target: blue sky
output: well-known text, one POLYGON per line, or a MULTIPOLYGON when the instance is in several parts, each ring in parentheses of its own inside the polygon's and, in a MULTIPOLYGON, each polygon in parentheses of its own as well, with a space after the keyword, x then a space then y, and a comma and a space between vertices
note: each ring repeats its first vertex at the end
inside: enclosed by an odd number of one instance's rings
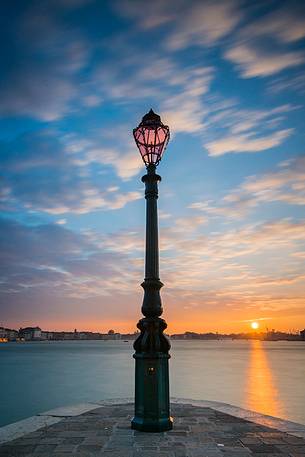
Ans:
POLYGON ((305 10, 303 2, 259 1, 137 1, 44 0, 23 2, 2 2, 0 23, 2 49, 0 89, 1 193, 1 279, 0 324, 11 326, 38 324, 46 328, 133 331, 140 314, 142 295, 145 202, 140 177, 146 172, 132 138, 132 130, 151 106, 171 129, 171 140, 158 170, 161 175, 159 206, 160 217, 161 277, 164 283, 163 300, 170 331, 239 331, 248 329, 249 321, 260 320, 262 328, 297 329, 305 327, 304 288, 305 234, 304 226, 305 181, 304 128, 305 68, 305 10))

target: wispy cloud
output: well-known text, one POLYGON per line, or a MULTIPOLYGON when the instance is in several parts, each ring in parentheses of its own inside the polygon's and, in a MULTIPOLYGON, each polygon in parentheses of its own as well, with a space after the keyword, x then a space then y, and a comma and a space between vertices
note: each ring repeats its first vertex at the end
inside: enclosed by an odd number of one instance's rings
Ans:
POLYGON ((166 25, 169 30, 167 38, 165 40, 165 46, 171 50, 178 50, 195 45, 212 45, 216 43, 231 32, 239 22, 243 15, 239 1, 231 0, 214 2, 210 0, 201 1, 193 1, 191 5, 188 1, 184 0, 157 1, 152 5, 146 5, 144 16, 142 1, 135 1, 131 2, 124 0, 120 0, 117 4, 117 11, 135 19, 138 27, 144 29, 148 30, 166 25))
POLYGON ((237 101, 231 101, 231 103, 211 103, 209 107, 209 112, 206 119, 205 126, 206 137, 204 145, 210 156, 218 156, 229 153, 252 152, 258 152, 270 149, 280 145, 287 138, 293 133, 293 129, 289 128, 281 129, 280 128, 289 113, 299 108, 299 106, 288 104, 281 105, 273 107, 268 110, 262 109, 246 109, 240 106, 237 101), (208 138, 208 132, 211 139, 209 142, 208 138))
POLYGON ((257 137, 253 134, 244 134, 227 136, 223 138, 205 144, 210 156, 219 156, 227 153, 250 152, 258 152, 270 149, 281 144, 288 136, 292 134, 293 129, 283 129, 275 132, 267 136, 261 136, 257 137))
POLYGON ((280 164, 276 170, 269 173, 247 177, 240 186, 230 192, 217 202, 195 202, 189 206, 195 210, 199 210, 211 217, 223 217, 231 219, 240 218, 245 218, 250 211, 252 211, 260 205, 276 202, 280 202, 289 205, 294 205, 301 206, 305 205, 305 163, 304 154, 300 156, 280 164))
POLYGON ((86 38, 79 30, 68 28, 61 18, 60 10, 66 6, 47 8, 37 3, 33 5, 29 4, 23 14, 15 14, 12 26, 15 35, 9 40, 3 42, 4 47, 3 51, 5 71, 5 77, 1 79, 0 88, 1 105, 0 110, 0 116, 28 116, 44 121, 53 121, 59 119, 72 109, 72 104, 80 94, 80 85, 76 82, 75 77, 84 67, 88 62, 92 46, 90 46, 86 38))
POLYGON ((248 25, 244 30, 244 34, 247 36, 255 36, 259 37, 264 36, 271 36, 276 37, 278 41, 285 43, 290 43, 298 41, 305 37, 305 7, 299 2, 291 2, 293 3, 284 5, 261 17, 248 25))
MULTIPOLYGON (((128 0, 120 0, 113 3, 113 5, 118 13, 125 16, 129 17, 134 18, 138 21, 137 24, 140 28, 146 29, 150 29, 155 28, 174 20, 175 14, 173 10, 173 5, 171 1, 165 2, 162 0, 156 0, 153 4, 148 2, 145 6, 145 14, 143 14, 143 4, 140 0, 136 0, 132 2, 128 0)), ((181 0, 178 0, 177 3, 178 7, 182 3, 181 0)))
POLYGON ((185 66, 181 66, 178 61, 170 57, 161 57, 148 50, 144 53, 133 47, 126 48, 127 55, 134 55, 132 61, 122 58, 115 67, 110 66, 106 69, 104 65, 95 71, 94 81, 103 98, 131 103, 139 99, 154 106, 159 106, 164 121, 169 123, 173 133, 184 132, 193 133, 202 130, 203 120, 206 113, 203 97, 209 90, 214 76, 214 69, 209 65, 204 66, 199 64, 185 66), (145 66, 142 65, 145 60, 145 66))
POLYGON ((244 78, 247 78, 261 76, 269 76, 288 68, 297 66, 305 62, 305 56, 303 52, 296 51, 284 52, 269 51, 252 43, 253 44, 245 42, 234 45, 229 50, 225 52, 225 57, 229 60, 236 64, 238 69, 244 78))
POLYGON ((10 78, 9 84, 2 85, 0 88, 0 96, 2 101, 0 109, 0 115, 5 116, 30 116, 43 121, 53 121, 61 117, 67 112, 70 101, 75 97, 77 93, 76 86, 69 81, 60 77, 60 75, 52 76, 47 68, 42 69, 34 68, 29 69, 22 69, 22 72, 16 70, 15 75, 10 78))
POLYGON ((180 11, 176 18, 176 24, 172 32, 167 39, 167 47, 172 50, 177 50, 185 48, 189 46, 198 45, 211 45, 216 43, 222 38, 228 35, 236 26, 240 21, 243 15, 238 2, 233 0, 215 2, 211 1, 199 2, 190 9, 188 8, 184 11, 180 11))
POLYGON ((59 293, 64 297, 86 298, 94 296, 108 296, 115 291, 118 294, 124 294, 129 292, 134 280, 133 275, 137 268, 132 266, 132 260, 122 253, 110 252, 97 246, 86 234, 77 234, 59 225, 46 224, 30 227, 5 219, 1 219, 1 247, 2 257, 5 262, 5 268, 1 267, 1 290, 3 294, 12 293, 16 295, 25 293, 28 297, 38 291, 47 295, 53 290, 54 297, 59 293))
POLYGON ((161 104, 164 111, 164 119, 172 128, 174 133, 182 132, 193 133, 202 131, 204 124, 204 118, 207 113, 207 109, 204 104, 202 97, 208 90, 213 77, 213 70, 210 66, 206 68, 200 68, 190 69, 186 72, 178 77, 176 81, 181 83, 181 92, 177 95, 170 97, 161 104))
MULTIPOLYGON (((44 132, 25 135, 10 143, 3 145, 1 157, 3 170, 7 171, 3 180, 1 200, 2 208, 6 210, 14 210, 21 204, 26 210, 40 211, 55 215, 59 215, 67 213, 84 214, 94 211, 119 209, 133 201, 141 198, 141 194, 134 190, 122 192, 118 187, 113 188, 101 180, 99 185, 93 183, 84 167, 93 159, 84 159, 84 163, 77 163, 74 154, 68 152, 64 142, 58 138, 55 132, 44 132), (18 155, 21 148, 22 158, 18 155)), ((135 167, 129 164, 129 168, 122 160, 119 165, 122 176, 127 177, 134 173, 135 167)), ((114 163, 109 157, 104 155, 104 163, 114 163)))
POLYGON ((225 53, 225 57, 236 65, 243 78, 270 76, 280 72, 285 69, 299 66, 305 62, 305 55, 302 50, 294 49, 291 45, 305 37, 304 31, 305 23, 304 8, 288 5, 274 10, 268 14, 264 15, 242 27, 235 37, 233 44, 229 46, 225 53))
POLYGON ((143 167, 143 163, 138 153, 137 155, 134 146, 133 150, 129 152, 120 153, 113 149, 106 149, 108 148, 100 149, 89 149, 86 153, 84 158, 80 160, 80 164, 98 163, 112 166, 115 170, 118 176, 124 180, 127 180, 134 176, 138 174, 143 167))
POLYGON ((269 93, 276 94, 281 92, 294 91, 302 95, 305 95, 305 75, 303 71, 295 76, 291 77, 284 76, 276 78, 269 82, 268 87, 269 93))

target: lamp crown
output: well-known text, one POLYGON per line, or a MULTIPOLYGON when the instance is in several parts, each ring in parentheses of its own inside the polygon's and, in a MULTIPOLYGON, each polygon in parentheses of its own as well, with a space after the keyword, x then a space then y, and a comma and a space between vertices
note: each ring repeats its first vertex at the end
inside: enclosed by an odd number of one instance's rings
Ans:
POLYGON ((144 115, 142 119, 142 123, 147 125, 148 124, 160 124, 161 122, 161 117, 152 110, 154 109, 150 109, 150 111, 144 115))

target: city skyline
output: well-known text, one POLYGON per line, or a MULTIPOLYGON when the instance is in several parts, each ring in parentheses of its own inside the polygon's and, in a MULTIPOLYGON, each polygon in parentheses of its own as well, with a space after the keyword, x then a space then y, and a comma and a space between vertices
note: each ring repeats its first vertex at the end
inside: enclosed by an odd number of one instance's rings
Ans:
POLYGON ((32 0, 26 3, 2 2, 1 16, 8 19, 2 28, 1 99, 0 111, 1 217, 0 319, 8 328, 39 322, 43 328, 85 328, 93 331, 99 328, 114 328, 121 332, 133 332, 140 314, 143 292, 140 286, 144 275, 144 189, 140 179, 145 170, 132 136, 132 130, 151 107, 170 128, 171 140, 158 168, 161 176, 159 206, 160 240, 160 276, 165 285, 161 292, 168 333, 179 333, 188 328, 200 333, 215 329, 224 333, 244 331, 255 320, 265 327, 286 331, 305 327, 305 153, 304 149, 305 89, 305 7, 302 1, 264 1, 257 3, 236 0, 204 1, 157 1, 144 6, 140 1, 48 0, 41 2, 32 0))

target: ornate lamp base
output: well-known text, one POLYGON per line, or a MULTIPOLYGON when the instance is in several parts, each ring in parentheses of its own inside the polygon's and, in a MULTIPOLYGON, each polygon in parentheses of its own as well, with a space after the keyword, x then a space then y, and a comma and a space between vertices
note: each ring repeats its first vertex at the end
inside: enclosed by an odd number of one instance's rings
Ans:
POLYGON ((170 357, 168 353, 169 343, 166 337, 163 333, 163 329, 167 327, 164 320, 159 318, 144 318, 139 323, 137 327, 141 329, 141 333, 134 345, 136 350, 134 357, 136 362, 135 373, 135 416, 132 421, 131 425, 133 429, 148 432, 159 432, 171 430, 173 426, 173 421, 170 415, 169 390, 169 372, 168 361, 170 357))

